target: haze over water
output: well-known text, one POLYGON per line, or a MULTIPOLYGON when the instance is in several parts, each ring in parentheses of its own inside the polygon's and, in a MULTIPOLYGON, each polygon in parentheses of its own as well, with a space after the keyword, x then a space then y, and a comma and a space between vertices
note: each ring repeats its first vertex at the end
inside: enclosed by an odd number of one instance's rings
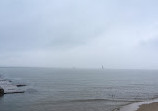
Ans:
POLYGON ((2 76, 15 82, 19 81, 27 84, 27 87, 25 87, 26 92, 23 94, 10 94, 0 97, 0 107, 2 111, 35 111, 33 110, 42 111, 101 111, 109 111, 120 106, 131 102, 138 101, 148 100, 157 97, 158 93, 158 80, 157 82, 158 74, 158 70, 119 70, 109 69, 105 70, 99 69, 74 69, 40 68, 0 68, 0 72, 2 76))

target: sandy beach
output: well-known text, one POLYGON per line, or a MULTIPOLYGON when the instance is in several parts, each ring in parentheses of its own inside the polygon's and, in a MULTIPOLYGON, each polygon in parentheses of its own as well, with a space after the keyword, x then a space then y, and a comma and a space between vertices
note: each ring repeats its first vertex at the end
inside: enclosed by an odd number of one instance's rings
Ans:
POLYGON ((158 99, 154 99, 156 100, 152 100, 144 102, 140 102, 134 103, 124 106, 122 108, 121 107, 119 111, 158 111, 158 99))
POLYGON ((136 111, 158 111, 158 102, 155 102, 153 103, 140 105, 139 109, 136 111))

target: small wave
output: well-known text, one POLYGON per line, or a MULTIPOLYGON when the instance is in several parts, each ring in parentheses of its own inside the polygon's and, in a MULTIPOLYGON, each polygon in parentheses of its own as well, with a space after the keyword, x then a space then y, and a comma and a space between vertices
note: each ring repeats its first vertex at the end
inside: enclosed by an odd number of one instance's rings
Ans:
POLYGON ((118 102, 139 102, 137 101, 131 101, 120 99, 81 99, 77 100, 71 100, 68 102, 100 102, 104 101, 107 102, 105 101, 118 102))
POLYGON ((139 101, 131 101, 123 100, 119 100, 115 99, 117 100, 107 99, 78 99, 74 100, 64 100, 54 101, 50 101, 44 100, 37 103, 35 104, 38 105, 42 105, 40 104, 45 105, 52 104, 50 105, 64 104, 79 103, 89 103, 90 101, 90 103, 94 102, 98 102, 96 103, 101 102, 119 102, 128 103, 137 102, 141 102, 139 101))

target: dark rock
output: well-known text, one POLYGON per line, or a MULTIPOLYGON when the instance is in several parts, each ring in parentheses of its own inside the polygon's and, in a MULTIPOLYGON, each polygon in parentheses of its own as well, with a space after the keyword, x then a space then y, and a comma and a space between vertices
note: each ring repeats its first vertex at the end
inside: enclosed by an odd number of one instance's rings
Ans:
POLYGON ((22 87, 27 85, 24 84, 20 84, 16 85, 18 87, 22 87))
POLYGON ((3 96, 4 94, 4 89, 0 87, 0 96, 3 96))
POLYGON ((6 92, 3 94, 8 94, 21 93, 25 93, 25 91, 14 91, 12 92, 6 92))

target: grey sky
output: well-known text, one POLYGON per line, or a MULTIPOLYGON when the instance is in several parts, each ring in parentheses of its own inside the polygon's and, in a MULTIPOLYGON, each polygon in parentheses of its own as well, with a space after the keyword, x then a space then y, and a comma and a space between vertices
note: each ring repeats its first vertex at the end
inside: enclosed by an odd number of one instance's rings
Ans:
POLYGON ((158 0, 1 0, 0 3, 0 66, 21 66, 54 67, 65 67, 94 68, 98 68, 102 66, 109 68, 139 68, 158 69, 158 0))

